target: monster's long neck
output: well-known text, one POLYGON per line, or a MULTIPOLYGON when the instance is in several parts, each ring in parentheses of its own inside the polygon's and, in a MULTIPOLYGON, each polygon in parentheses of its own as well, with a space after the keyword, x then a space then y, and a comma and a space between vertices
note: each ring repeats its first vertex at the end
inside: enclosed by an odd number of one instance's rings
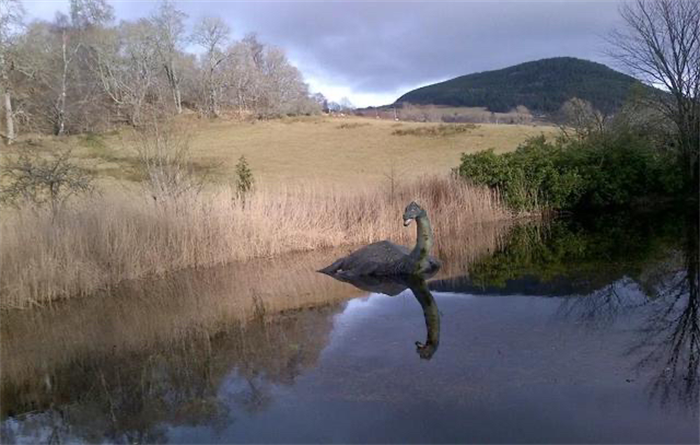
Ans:
POLYGON ((417 241, 411 255, 417 260, 422 263, 427 263, 429 254, 433 244, 433 235, 430 223, 427 215, 416 217, 417 233, 417 241))
POLYGON ((423 344, 417 343, 418 348, 422 358, 430 359, 438 348, 440 340, 440 316, 437 304, 429 289, 426 281, 422 278, 409 283, 411 290, 423 309, 427 332, 426 342, 423 344))

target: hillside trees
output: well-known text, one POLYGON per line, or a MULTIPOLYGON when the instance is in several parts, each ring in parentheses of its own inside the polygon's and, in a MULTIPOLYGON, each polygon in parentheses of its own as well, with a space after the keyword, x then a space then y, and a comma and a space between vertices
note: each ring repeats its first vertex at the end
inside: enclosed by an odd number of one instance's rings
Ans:
POLYGON ((146 115, 180 114, 185 107, 200 111, 203 116, 216 117, 229 110, 261 118, 319 111, 319 106, 312 101, 300 72, 290 64, 282 50, 262 43, 252 33, 239 41, 231 41, 228 25, 219 18, 205 18, 194 26, 190 35, 186 34, 185 15, 169 0, 162 0, 149 17, 115 24, 113 11, 107 0, 71 0, 69 15, 57 14, 53 21, 35 21, 22 28, 21 0, 0 0, 0 92, 2 96, 2 134, 8 144, 13 141, 20 126, 25 130, 60 135, 72 133, 104 131, 120 124, 143 125, 146 115), (195 54, 184 51, 187 43, 199 45, 204 51, 195 54))
POLYGON ((396 104, 409 103, 416 105, 439 105, 469 107, 486 107, 488 111, 497 113, 508 112, 521 104, 537 114, 553 115, 557 113, 564 103, 575 96, 590 103, 597 109, 606 114, 613 114, 623 105, 632 87, 640 82, 634 78, 613 70, 599 63, 568 57, 557 57, 528 62, 497 70, 471 74, 412 90, 397 99, 396 104))

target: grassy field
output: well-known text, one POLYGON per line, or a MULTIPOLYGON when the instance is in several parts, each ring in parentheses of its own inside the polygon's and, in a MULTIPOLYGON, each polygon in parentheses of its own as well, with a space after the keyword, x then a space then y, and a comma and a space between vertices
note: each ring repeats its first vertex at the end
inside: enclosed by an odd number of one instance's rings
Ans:
MULTIPOLYGON (((512 150, 527 138, 544 134, 553 136, 558 129, 546 126, 477 124, 475 128, 442 136, 399 135, 407 130, 436 127, 436 123, 399 122, 358 117, 317 117, 263 121, 251 123, 223 120, 211 122, 186 117, 175 123, 175 128, 190 137, 195 167, 214 182, 225 183, 232 181, 235 164, 241 155, 246 156, 258 184, 273 185, 303 181, 323 184, 352 185, 360 179, 366 184, 384 183, 391 174, 398 179, 411 179, 424 174, 446 174, 459 164, 460 154, 492 148, 499 152, 512 150)), ((56 147, 73 147, 75 156, 81 158, 82 163, 98 173, 101 182, 126 181, 137 179, 135 141, 130 131, 126 130, 116 134, 79 136, 61 139, 47 137, 36 139, 33 143, 50 150, 56 147)))

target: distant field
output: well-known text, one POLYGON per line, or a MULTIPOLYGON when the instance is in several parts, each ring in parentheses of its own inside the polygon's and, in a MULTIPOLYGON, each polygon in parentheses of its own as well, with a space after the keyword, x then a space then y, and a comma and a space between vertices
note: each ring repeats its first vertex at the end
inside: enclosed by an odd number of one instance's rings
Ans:
MULTIPOLYGON (((443 136, 395 135, 413 129, 438 126, 434 123, 398 122, 358 117, 320 117, 276 120, 251 123, 223 120, 211 122, 187 117, 178 122, 176 128, 190 135, 195 168, 214 182, 225 183, 233 181, 235 164, 241 155, 245 155, 259 184, 272 185, 312 180, 324 184, 368 184, 386 181, 386 174, 405 180, 424 174, 446 173, 458 165, 461 153, 493 148, 498 152, 513 150, 527 138, 543 134, 551 137, 557 128, 546 126, 480 124, 466 131, 448 132, 443 136)), ((30 142, 47 150, 57 147, 74 147, 73 153, 84 165, 97 172, 101 184, 126 183, 138 179, 133 135, 127 130, 117 134, 80 136, 61 139, 43 137, 30 142)))

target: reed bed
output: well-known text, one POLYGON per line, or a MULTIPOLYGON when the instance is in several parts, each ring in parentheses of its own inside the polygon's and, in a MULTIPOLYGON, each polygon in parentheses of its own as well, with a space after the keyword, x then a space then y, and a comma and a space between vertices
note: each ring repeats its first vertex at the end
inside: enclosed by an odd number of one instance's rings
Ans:
POLYGON ((175 270, 206 267, 256 258, 272 258, 284 253, 362 244, 384 239, 406 244, 414 243, 415 232, 402 227, 401 216, 407 203, 415 199, 428 211, 434 226, 437 251, 452 248, 444 243, 453 243, 449 236, 475 224, 511 219, 511 215, 496 193, 472 186, 454 178, 425 177, 392 188, 393 193, 380 187, 358 187, 352 191, 311 184, 289 187, 261 188, 240 199, 232 189, 185 194, 173 199, 155 200, 148 194, 112 194, 88 198, 74 203, 55 215, 48 211, 25 208, 5 216, 1 222, 0 261, 3 273, 0 277, 0 308, 4 310, 44 305, 57 299, 88 295, 126 280, 159 275, 175 270))

